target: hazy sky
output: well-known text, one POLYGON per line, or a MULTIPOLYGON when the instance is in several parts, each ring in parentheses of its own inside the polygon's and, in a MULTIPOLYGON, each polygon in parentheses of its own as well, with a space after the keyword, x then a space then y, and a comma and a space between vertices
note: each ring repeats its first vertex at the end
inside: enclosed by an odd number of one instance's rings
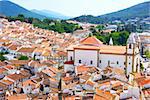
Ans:
POLYGON ((16 3, 30 10, 32 9, 36 9, 40 10, 44 9, 53 11, 61 13, 68 16, 72 16, 75 17, 81 15, 89 15, 87 14, 96 15, 100 15, 116 11, 132 6, 142 2, 149 1, 147 0, 9 0, 16 3))

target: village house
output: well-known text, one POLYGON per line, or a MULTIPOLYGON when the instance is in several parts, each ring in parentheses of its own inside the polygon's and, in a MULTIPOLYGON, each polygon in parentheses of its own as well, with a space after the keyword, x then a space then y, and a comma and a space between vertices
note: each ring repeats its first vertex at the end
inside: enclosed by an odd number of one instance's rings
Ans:
POLYGON ((33 57, 33 52, 35 49, 36 48, 23 47, 21 47, 21 48, 17 50, 18 54, 25 55, 29 57, 33 57))
POLYGON ((17 55, 17 51, 20 47, 20 45, 14 44, 10 44, 8 47, 9 53, 13 55, 17 55))
POLYGON ((32 61, 28 62, 28 66, 32 67, 33 69, 34 74, 35 73, 40 72, 48 67, 47 66, 46 64, 43 64, 38 61, 30 60, 32 61))
POLYGON ((17 87, 20 85, 19 83, 29 79, 31 76, 32 75, 28 74, 30 73, 24 70, 20 70, 22 71, 17 71, 16 73, 12 74, 10 74, 4 77, 4 80, 7 80, 13 82, 13 86, 15 86, 12 88, 17 87))

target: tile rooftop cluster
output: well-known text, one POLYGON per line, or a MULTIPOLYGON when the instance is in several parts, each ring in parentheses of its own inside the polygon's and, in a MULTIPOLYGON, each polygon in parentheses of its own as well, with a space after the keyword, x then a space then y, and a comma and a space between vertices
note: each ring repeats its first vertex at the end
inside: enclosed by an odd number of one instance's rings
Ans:
POLYGON ((18 21, 13 22, 9 22, 5 19, 0 19, 0 23, 2 23, 2 29, 0 33, 0 52, 5 52, 4 56, 8 59, 0 62, 0 100, 149 100, 150 96, 150 75, 143 73, 131 73, 128 78, 127 78, 123 69, 109 66, 103 69, 93 66, 86 65, 84 64, 74 65, 74 62, 72 61, 67 61, 67 52, 66 50, 69 46, 68 50, 72 50, 77 48, 84 49, 100 50, 100 53, 117 53, 123 54, 127 51, 125 46, 109 46, 103 45, 103 43, 93 37, 88 38, 84 41, 86 39, 78 38, 84 36, 82 33, 87 32, 87 30, 79 31, 74 32, 77 35, 71 35, 67 33, 60 34, 56 32, 33 27, 33 25, 26 23, 18 21), (26 56, 30 59, 26 60, 17 60, 20 55, 26 56), (65 69, 65 66, 69 66, 70 64, 75 66, 74 69, 65 69), (79 40, 81 40, 80 45, 76 45, 79 40), (92 48, 91 44, 95 44, 92 48))

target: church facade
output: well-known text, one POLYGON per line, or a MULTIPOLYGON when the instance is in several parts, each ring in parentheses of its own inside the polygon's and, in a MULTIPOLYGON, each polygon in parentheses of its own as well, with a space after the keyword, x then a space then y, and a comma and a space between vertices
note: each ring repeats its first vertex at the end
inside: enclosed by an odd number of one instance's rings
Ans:
POLYGON ((81 65, 79 64, 84 64, 90 66, 99 67, 97 68, 103 69, 109 66, 110 67, 117 67, 125 70, 126 74, 128 75, 132 72, 139 72, 140 68, 140 60, 139 47, 139 43, 136 38, 137 38, 135 34, 133 33, 132 33, 129 38, 126 46, 121 46, 105 45, 99 40, 95 37, 88 37, 84 39, 77 45, 67 49, 68 57, 68 61, 72 61, 74 62, 74 66, 81 65))

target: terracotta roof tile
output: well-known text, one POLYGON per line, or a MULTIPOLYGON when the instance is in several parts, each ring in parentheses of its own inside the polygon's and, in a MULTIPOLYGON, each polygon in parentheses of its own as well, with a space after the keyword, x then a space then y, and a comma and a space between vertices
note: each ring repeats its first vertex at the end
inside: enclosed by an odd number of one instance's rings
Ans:
POLYGON ((7 85, 1 82, 0 83, 0 88, 6 89, 7 87, 7 85))
POLYGON ((19 94, 15 95, 9 96, 5 99, 10 100, 28 100, 29 99, 27 95, 25 94, 19 94))
POLYGON ((102 45, 104 46, 100 46, 100 53, 113 54, 125 54, 126 52, 126 46, 114 46, 102 45))
POLYGON ((24 65, 29 64, 27 63, 31 61, 29 60, 11 60, 7 61, 9 62, 13 65, 24 65))
POLYGON ((3 72, 8 71, 4 68, 0 68, 0 74, 5 73, 3 72))
POLYGON ((9 46, 8 49, 13 50, 17 50, 19 46, 20 48, 20 45, 19 45, 13 44, 9 46))
POLYGON ((37 83, 33 81, 32 80, 32 79, 28 80, 27 80, 23 82, 23 86, 27 86, 32 85, 36 86, 37 83))
POLYGON ((11 74, 7 76, 5 76, 15 81, 25 78, 26 78, 24 75, 20 74, 11 74))
POLYGON ((61 79, 64 81, 72 81, 73 79, 73 77, 65 77, 61 79))
POLYGON ((98 46, 103 45, 103 43, 95 37, 93 35, 92 37, 88 37, 84 39, 80 42, 80 44, 87 45, 91 45, 98 46))
POLYGON ((35 49, 36 48, 31 48, 23 47, 19 49, 16 51, 19 52, 32 53, 35 49))
POLYGON ((116 97, 109 92, 105 91, 104 91, 97 89, 96 90, 96 94, 94 96, 94 100, 114 100, 114 97, 116 97))
POLYGON ((86 83, 87 85, 94 86, 96 84, 93 82, 88 80, 86 83))
POLYGON ((77 69, 77 73, 81 73, 88 72, 89 71, 89 67, 88 67, 84 65, 81 65, 76 67, 77 69))
POLYGON ((12 81, 6 80, 3 79, 2 82, 8 84, 6 85, 10 85, 14 83, 12 81))

